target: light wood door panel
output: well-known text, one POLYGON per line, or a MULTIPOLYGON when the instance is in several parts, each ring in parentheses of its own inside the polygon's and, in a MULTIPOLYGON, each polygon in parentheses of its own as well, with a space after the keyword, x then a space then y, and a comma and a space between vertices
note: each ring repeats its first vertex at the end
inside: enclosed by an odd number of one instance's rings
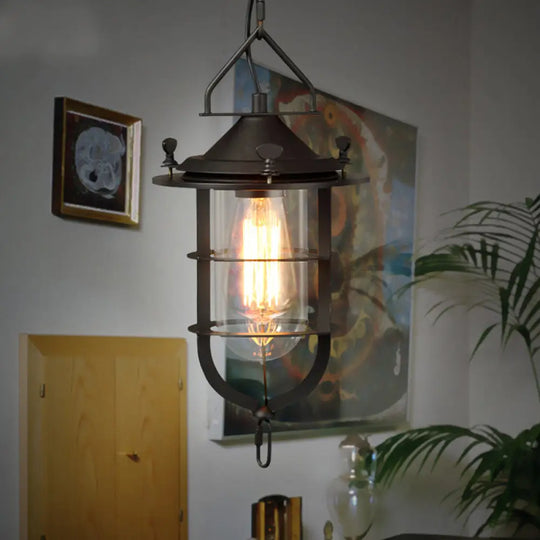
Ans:
POLYGON ((44 413, 43 431, 44 435, 43 459, 47 477, 47 490, 44 502, 46 506, 45 525, 46 537, 53 539, 78 538, 88 540, 100 538, 107 540, 114 538, 115 464, 115 422, 112 413, 115 407, 114 384, 114 364, 106 354, 97 356, 87 352, 84 356, 60 356, 45 359, 45 397, 41 400, 44 413))
POLYGON ((21 341, 21 373, 26 373, 26 386, 20 396, 27 395, 27 404, 21 403, 21 422, 27 441, 21 435, 21 449, 27 448, 28 459, 25 473, 27 492, 21 487, 21 538, 56 540, 88 539, 187 540, 186 499, 187 481, 185 393, 179 381, 185 380, 185 341, 178 339, 57 336, 25 336, 21 341), (45 383, 45 397, 40 396, 40 386, 45 383))
POLYGON ((178 398, 180 374, 178 360, 173 357, 162 358, 157 363, 149 350, 134 361, 129 357, 119 357, 116 362, 116 396, 118 489, 117 506, 118 538, 138 540, 174 538, 178 529, 180 505, 178 480, 179 476, 179 440, 180 432, 178 408, 178 398), (129 454, 135 454, 130 459, 129 454))

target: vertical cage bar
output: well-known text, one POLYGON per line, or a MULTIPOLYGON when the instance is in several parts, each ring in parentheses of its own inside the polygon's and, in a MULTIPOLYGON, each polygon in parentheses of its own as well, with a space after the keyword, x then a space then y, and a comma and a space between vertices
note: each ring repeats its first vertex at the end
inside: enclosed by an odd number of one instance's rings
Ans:
POLYGON ((318 189, 318 237, 319 249, 318 276, 318 294, 319 298, 317 314, 317 328, 318 332, 330 332, 330 281, 331 277, 330 272, 331 240, 331 188, 318 189))
POLYGON ((197 263, 197 323, 199 327, 207 329, 210 325, 211 279, 209 255, 210 255, 210 190, 206 189, 199 189, 196 191, 197 219, 197 252, 198 256, 197 263))

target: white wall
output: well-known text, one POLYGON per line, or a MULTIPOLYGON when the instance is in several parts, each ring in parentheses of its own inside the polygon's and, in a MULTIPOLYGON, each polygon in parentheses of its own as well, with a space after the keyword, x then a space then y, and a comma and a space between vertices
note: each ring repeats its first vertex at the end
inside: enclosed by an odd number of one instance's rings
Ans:
MULTIPOLYGON (((539 193, 540 181, 538 162, 540 143, 540 70, 540 3, 536 0, 520 0, 512 3, 506 0, 476 0, 472 5, 471 32, 470 201, 489 199, 505 202, 522 201, 528 196, 533 197, 539 193)), ((540 409, 530 366, 521 342, 515 340, 505 354, 500 354, 500 339, 494 335, 470 365, 470 424, 487 423, 514 434, 538 421, 540 409)), ((484 318, 476 316, 471 321, 471 339, 475 340, 481 331, 484 318)))
MULTIPOLYGON (((17 538, 18 480, 17 337, 20 332, 164 336, 187 336, 186 328, 194 319, 194 265, 184 257, 194 246, 194 194, 179 190, 173 192, 150 184, 162 161, 160 142, 165 135, 179 138, 179 157, 201 152, 223 131, 227 121, 199 118, 204 87, 242 38, 245 0, 156 0, 152 2, 93 0, 5 0, 0 6, 0 184, 0 258, 0 539, 17 538), (138 231, 60 219, 50 214, 53 99, 60 94, 142 117, 144 121, 142 177, 142 223, 138 231)), ((318 87, 419 127, 417 237, 429 238, 440 225, 439 213, 467 202, 469 150, 469 2, 464 0, 333 0, 268 1, 268 29, 318 87)), ((189 336, 189 515, 191 540, 222 538, 240 540, 249 536, 250 503, 265 494, 277 492, 304 497, 305 540, 320 538, 327 513, 324 504, 324 486, 337 472, 337 436, 276 443, 272 468, 263 472, 254 465, 252 445, 223 447, 208 441, 205 427, 207 388, 196 362, 194 342, 189 336)), ((468 407, 465 321, 449 319, 434 329, 423 316, 429 302, 425 294, 417 300, 411 410, 414 425, 441 422, 467 423, 468 407)), ((448 506, 436 504, 445 492, 446 480, 434 477, 393 490, 377 538, 406 531, 459 532, 448 506)), ((255 56, 272 67, 283 69, 273 57, 262 53, 255 56)))

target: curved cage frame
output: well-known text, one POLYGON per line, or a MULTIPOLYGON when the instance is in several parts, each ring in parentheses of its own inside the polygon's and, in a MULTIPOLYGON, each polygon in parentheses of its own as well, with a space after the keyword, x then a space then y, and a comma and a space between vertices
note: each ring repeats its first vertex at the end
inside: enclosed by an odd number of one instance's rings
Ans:
MULTIPOLYGON (((210 337, 224 335, 245 338, 254 337, 245 334, 223 333, 211 329, 216 322, 211 320, 211 264, 219 264, 220 260, 212 257, 212 248, 210 244, 211 217, 210 210, 210 189, 197 189, 197 251, 189 256, 197 262, 197 323, 188 329, 197 334, 197 345, 199 362, 207 380, 214 390, 225 399, 241 407, 248 409, 256 416, 260 411, 262 406, 257 399, 241 392, 230 385, 219 373, 212 357, 210 337)), ((265 406, 271 416, 276 411, 307 396, 317 385, 325 372, 330 354, 330 290, 331 234, 331 187, 317 188, 318 214, 318 255, 312 254, 309 259, 316 262, 318 270, 318 305, 314 316, 310 322, 312 328, 304 332, 294 332, 298 336, 318 335, 317 351, 312 367, 303 380, 293 389, 270 398, 265 406)), ((286 260, 293 262, 305 262, 305 256, 286 260)), ((276 334, 276 337, 287 337, 288 333, 276 334)))

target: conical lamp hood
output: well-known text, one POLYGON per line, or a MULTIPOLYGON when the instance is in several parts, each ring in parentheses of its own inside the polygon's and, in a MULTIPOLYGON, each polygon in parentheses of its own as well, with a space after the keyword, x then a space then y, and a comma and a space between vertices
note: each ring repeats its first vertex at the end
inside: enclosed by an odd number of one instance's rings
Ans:
POLYGON ((257 116, 252 115, 241 117, 204 155, 188 157, 177 169, 185 171, 184 179, 188 181, 193 174, 201 182, 207 174, 209 181, 216 181, 216 176, 227 175, 254 177, 259 176, 264 177, 264 161, 257 153, 257 147, 268 143, 280 146, 284 149, 279 158, 274 161, 273 167, 281 177, 304 175, 322 176, 328 180, 329 175, 337 177, 337 172, 341 167, 340 163, 332 158, 322 158, 314 152, 286 126, 277 115, 265 115, 257 116))

